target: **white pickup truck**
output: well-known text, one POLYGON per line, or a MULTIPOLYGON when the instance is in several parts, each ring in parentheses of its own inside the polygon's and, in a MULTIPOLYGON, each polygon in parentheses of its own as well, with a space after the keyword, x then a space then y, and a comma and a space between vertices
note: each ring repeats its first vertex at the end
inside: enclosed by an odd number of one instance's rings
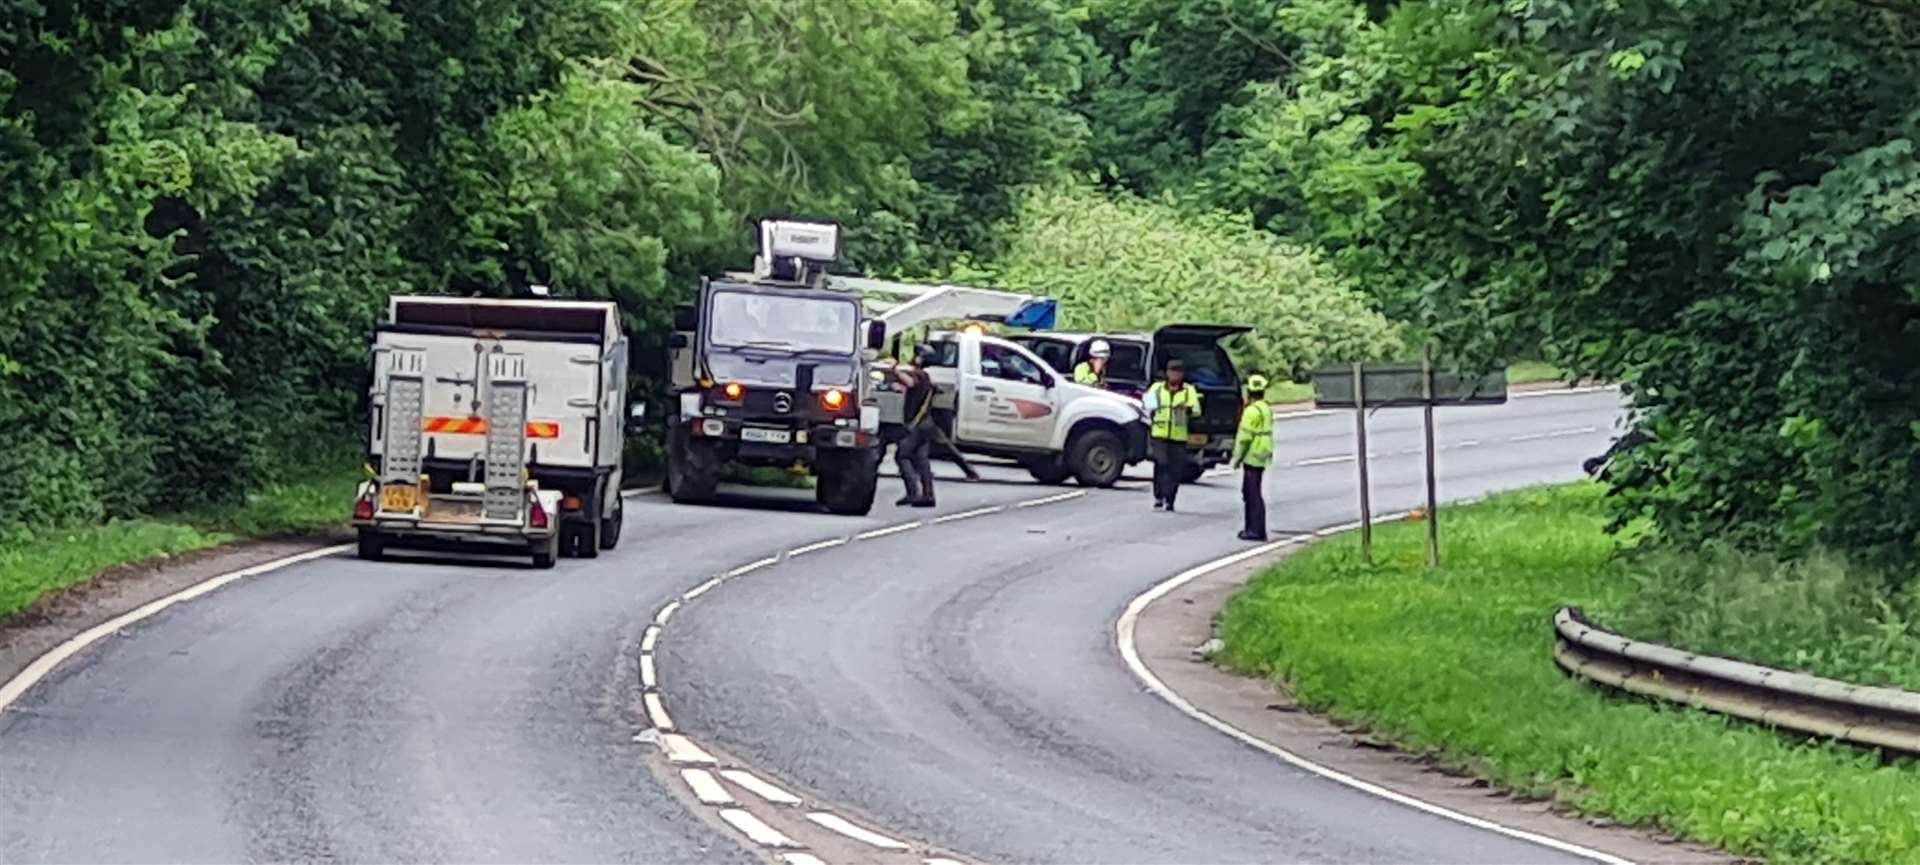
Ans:
MULTIPOLYGON (((929 373, 937 389, 934 405, 937 421, 951 424, 949 435, 963 452, 1017 460, 1042 483, 1061 483, 1071 478, 1086 486, 1105 487, 1115 484, 1126 467, 1146 458, 1147 417, 1138 400, 1077 384, 1050 369, 1029 351, 1010 341, 969 331, 936 336, 927 343, 940 352, 929 373)), ((898 419, 900 394, 890 379, 880 382, 883 419, 898 419)))

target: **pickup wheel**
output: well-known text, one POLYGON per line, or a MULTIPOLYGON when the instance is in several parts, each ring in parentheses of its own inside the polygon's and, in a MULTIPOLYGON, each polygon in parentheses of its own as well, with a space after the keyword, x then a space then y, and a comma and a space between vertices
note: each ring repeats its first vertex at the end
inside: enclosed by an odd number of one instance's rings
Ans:
POLYGON ((1125 444, 1117 433, 1104 429, 1093 429, 1076 436, 1068 445, 1067 462, 1079 484, 1090 487, 1108 488, 1118 481, 1125 467, 1125 444))
POLYGON ((1072 477, 1073 473, 1059 457, 1048 456, 1046 457, 1031 457, 1023 460, 1023 465, 1035 479, 1044 484, 1053 485, 1063 484, 1072 477))
POLYGON ((682 504, 708 502, 714 497, 720 478, 720 467, 715 455, 707 447, 692 442, 685 425, 676 425, 670 430, 667 451, 668 486, 672 500, 682 504))
POLYGON ((385 557, 385 538, 378 533, 370 529, 361 529, 358 533, 358 544, 357 555, 360 559, 370 561, 382 561, 385 557))
POLYGON ((1189 484, 1195 483, 1202 478, 1206 469, 1201 463, 1196 460, 1190 459, 1184 466, 1182 472, 1182 483, 1189 484))

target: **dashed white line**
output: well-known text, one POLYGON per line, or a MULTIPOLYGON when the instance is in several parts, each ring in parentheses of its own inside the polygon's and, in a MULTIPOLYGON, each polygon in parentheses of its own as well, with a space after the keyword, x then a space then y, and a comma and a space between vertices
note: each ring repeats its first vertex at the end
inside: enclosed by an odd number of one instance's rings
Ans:
POLYGON ((1073 491, 1052 496, 1020 502, 1016 504, 1017 508, 1026 508, 1037 507, 1083 497, 1086 495, 1085 491, 1073 491))
POLYGON ((1442 447, 1443 450, 1449 448, 1466 448, 1477 447, 1483 444, 1478 440, 1465 440, 1442 447))
POLYGON ((666 731, 675 729, 672 719, 667 713, 660 695, 656 692, 649 692, 643 695, 643 700, 647 713, 652 724, 657 730, 666 731))
POLYGON ((724 577, 716 576, 685 592, 682 596, 682 601, 690 601, 695 599, 716 587, 723 581, 724 577))
POLYGON ((788 848, 799 846, 794 840, 743 809, 735 808, 725 808, 720 810, 720 815, 727 823, 743 833, 753 842, 765 847, 788 848))
POLYGON ((649 625, 644 632, 640 647, 641 652, 648 653, 653 652, 661 630, 659 626, 655 625, 649 625))
POLYGON ((710 765, 715 762, 714 758, 685 736, 671 733, 662 733, 659 738, 660 744, 668 760, 673 763, 687 765, 710 765))
POLYGON ((919 521, 914 521, 880 529, 872 530, 858 534, 856 538, 860 540, 870 540, 895 534, 919 528, 924 524, 919 521))
POLYGON ((1002 512, 1005 508, 1001 506, 988 506, 938 517, 932 521, 936 524, 941 524, 1002 512))
POLYGON ((701 803, 709 805, 732 805, 736 802, 720 782, 707 769, 682 769, 679 774, 701 803))
POLYGON ((672 616, 681 606, 681 601, 675 600, 662 607, 656 615, 655 620, 656 625, 664 627, 672 616))
POLYGON ((808 853, 788 853, 781 856, 782 861, 788 865, 827 865, 824 861, 808 853))
POLYGON ((1589 434, 1598 431, 1597 427, 1590 426, 1574 429, 1566 429, 1532 434, 1528 434, 1510 437, 1507 441, 1514 442, 1522 442, 1589 434))
POLYGON ((955 860, 942 858, 929 858, 923 860, 924 865, 965 865, 955 860))
POLYGON ((847 544, 847 538, 841 537, 823 540, 792 549, 786 554, 790 557, 803 555, 847 544))
POLYGON ((787 806, 799 806, 803 800, 784 789, 746 770, 728 769, 721 772, 723 777, 771 804, 787 806))
POLYGON ((1314 458, 1297 461, 1293 465, 1303 467, 1354 461, 1355 457, 1351 454, 1338 455, 1314 458))
POLYGON ((724 575, 728 578, 738 577, 757 570, 777 564, 781 559, 777 556, 770 556, 732 569, 724 575))
POLYGON ((854 824, 835 814, 828 812, 817 811, 806 814, 808 820, 822 827, 877 848, 891 850, 907 850, 911 847, 904 842, 854 824))
POLYGON ((654 658, 651 653, 642 653, 640 660, 640 676, 643 687, 649 690, 654 690, 658 688, 654 658))

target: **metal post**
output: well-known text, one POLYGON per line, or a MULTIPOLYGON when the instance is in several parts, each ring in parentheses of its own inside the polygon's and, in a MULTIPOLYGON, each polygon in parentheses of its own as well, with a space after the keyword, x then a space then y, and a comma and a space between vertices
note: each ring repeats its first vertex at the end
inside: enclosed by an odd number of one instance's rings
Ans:
POLYGON ((1357 458, 1359 485, 1361 556, 1364 563, 1371 565, 1371 522, 1368 448, 1366 422, 1366 407, 1363 364, 1356 362, 1353 366, 1353 384, 1356 418, 1357 458))
POLYGON ((1439 565, 1437 518, 1437 489, 1435 431, 1434 376, 1431 343, 1423 348, 1422 380, 1425 446, 1427 545, 1427 559, 1430 569, 1439 565))

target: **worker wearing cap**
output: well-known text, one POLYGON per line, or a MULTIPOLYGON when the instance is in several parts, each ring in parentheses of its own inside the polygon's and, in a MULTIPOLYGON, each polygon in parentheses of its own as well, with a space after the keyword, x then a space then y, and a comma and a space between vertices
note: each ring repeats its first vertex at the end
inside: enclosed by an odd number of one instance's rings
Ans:
POLYGON ((1188 426, 1191 418, 1200 414, 1202 409, 1198 390, 1184 381, 1184 365, 1179 359, 1168 361, 1163 380, 1154 382, 1143 397, 1143 405, 1150 415, 1149 437, 1154 463, 1154 480, 1155 508, 1172 512, 1188 459, 1188 426))
POLYGON ((896 502, 896 506, 935 507, 935 502, 930 453, 937 429, 932 415, 934 386, 926 370, 937 360, 932 346, 923 344, 916 349, 913 367, 893 370, 895 378, 904 389, 903 416, 906 435, 896 446, 896 462, 905 487, 905 495, 896 502))
POLYGON ((1093 387, 1104 388, 1107 366, 1111 353, 1111 347, 1106 340, 1097 339, 1090 342, 1088 359, 1076 365, 1073 371, 1073 378, 1076 383, 1093 387))
POLYGON ((1241 540, 1263 542, 1268 539, 1266 520, 1267 515, 1263 492, 1264 473, 1272 460, 1273 436, 1273 420, 1271 406, 1264 397, 1268 382, 1264 376, 1256 374, 1247 379, 1247 403, 1242 410, 1230 465, 1243 468, 1242 494, 1244 511, 1243 530, 1238 536, 1241 540))

